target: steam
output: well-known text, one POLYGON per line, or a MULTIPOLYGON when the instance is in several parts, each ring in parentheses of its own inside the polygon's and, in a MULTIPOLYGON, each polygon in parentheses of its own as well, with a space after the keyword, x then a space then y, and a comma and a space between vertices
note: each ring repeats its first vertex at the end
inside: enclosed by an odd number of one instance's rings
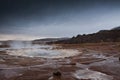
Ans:
POLYGON ((30 42, 18 41, 11 41, 9 44, 11 48, 16 49, 27 48, 31 48, 32 47, 32 43, 29 41, 30 42))
POLYGON ((52 49, 57 46, 43 45, 34 45, 29 41, 10 41, 9 43, 10 47, 11 48, 6 50, 7 52, 7 54, 12 55, 21 56, 32 57, 36 57, 51 58, 62 58, 67 57, 74 56, 80 53, 80 52, 77 51, 79 50, 65 49, 52 49))

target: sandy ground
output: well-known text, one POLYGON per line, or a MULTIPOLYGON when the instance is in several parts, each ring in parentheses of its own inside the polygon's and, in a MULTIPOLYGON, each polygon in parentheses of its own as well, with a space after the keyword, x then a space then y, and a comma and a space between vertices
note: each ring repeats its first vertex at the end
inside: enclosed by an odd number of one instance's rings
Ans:
POLYGON ((10 55, 6 54, 6 51, 0 51, 0 80, 47 80, 52 77, 52 73, 57 70, 59 70, 62 74, 63 80, 68 80, 66 79, 73 80, 120 80, 120 62, 118 58, 119 56, 120 58, 120 43, 90 43, 85 44, 53 44, 59 47, 54 48, 55 50, 68 49, 69 52, 69 49, 78 50, 79 52, 79 54, 69 57, 66 56, 65 58, 55 58, 47 59, 49 58, 32 57, 18 56, 14 55, 10 55))

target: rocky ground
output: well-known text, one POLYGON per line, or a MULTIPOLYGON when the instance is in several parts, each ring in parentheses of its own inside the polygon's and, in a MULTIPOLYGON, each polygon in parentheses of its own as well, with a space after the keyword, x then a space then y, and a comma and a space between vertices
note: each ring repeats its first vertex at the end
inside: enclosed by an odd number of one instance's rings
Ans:
POLYGON ((119 59, 120 55, 120 43, 91 43, 87 44, 53 44, 59 46, 55 48, 52 49, 62 50, 60 49, 72 49, 80 51, 78 52, 80 53, 75 56, 68 57, 62 58, 51 58, 53 59, 46 58, 34 57, 30 57, 11 55, 6 54, 6 51, 0 51, 0 80, 48 80, 52 78, 52 73, 56 71, 60 71, 62 74, 62 79, 65 80, 69 79, 70 80, 120 80, 120 63, 119 59))

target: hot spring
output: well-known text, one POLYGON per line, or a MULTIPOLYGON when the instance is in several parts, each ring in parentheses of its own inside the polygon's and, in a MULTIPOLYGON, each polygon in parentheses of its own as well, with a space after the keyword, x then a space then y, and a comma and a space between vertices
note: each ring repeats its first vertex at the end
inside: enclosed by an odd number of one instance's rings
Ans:
POLYGON ((12 55, 19 56, 32 57, 36 57, 51 58, 61 58, 73 56, 77 55, 79 53, 78 50, 68 49, 58 49, 54 48, 57 46, 47 45, 42 45, 44 44, 39 45, 35 44, 33 45, 32 43, 28 42, 24 43, 26 42, 21 42, 17 41, 19 42, 11 42, 10 44, 10 48, 5 49, 7 53, 7 54, 12 55))

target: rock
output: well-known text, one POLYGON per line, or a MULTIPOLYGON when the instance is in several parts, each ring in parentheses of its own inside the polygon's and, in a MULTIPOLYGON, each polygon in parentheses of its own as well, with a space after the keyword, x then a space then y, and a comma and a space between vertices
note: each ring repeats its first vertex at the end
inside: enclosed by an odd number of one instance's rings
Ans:
POLYGON ((62 77, 62 75, 60 71, 57 71, 53 72, 52 78, 51 76, 48 80, 63 80, 62 77))
POLYGON ((61 75, 61 72, 57 71, 55 72, 53 72, 53 76, 60 77, 61 77, 62 73, 61 75))

